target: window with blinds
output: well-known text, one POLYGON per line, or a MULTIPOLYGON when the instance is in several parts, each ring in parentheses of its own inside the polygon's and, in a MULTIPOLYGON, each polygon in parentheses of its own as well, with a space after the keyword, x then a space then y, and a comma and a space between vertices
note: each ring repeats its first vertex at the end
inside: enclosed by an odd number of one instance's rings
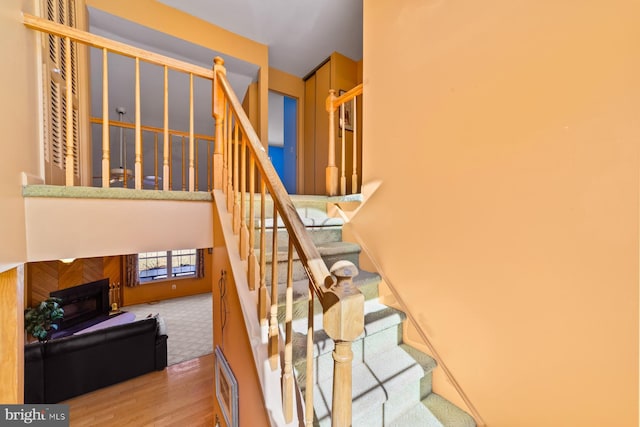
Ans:
MULTIPOLYGON (((71 137, 73 154, 74 181, 79 181, 79 124, 78 77, 78 56, 76 43, 72 42, 70 52, 71 66, 69 70, 66 59, 67 49, 64 38, 43 33, 43 109, 44 113, 43 124, 45 168, 45 180, 47 184, 64 184, 65 180, 67 140, 67 118, 69 114, 72 122, 72 133, 71 137), (71 82, 72 111, 67 111, 67 100, 66 87, 68 78, 71 82)), ((43 4, 46 18, 57 23, 73 27, 77 26, 75 0, 44 0, 43 4)))

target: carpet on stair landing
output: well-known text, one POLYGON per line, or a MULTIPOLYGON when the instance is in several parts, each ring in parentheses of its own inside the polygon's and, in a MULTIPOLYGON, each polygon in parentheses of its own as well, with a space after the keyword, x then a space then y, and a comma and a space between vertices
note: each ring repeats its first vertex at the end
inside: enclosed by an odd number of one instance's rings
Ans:
POLYGON ((136 320, 142 319, 150 315, 159 314, 164 320, 167 328, 168 366, 187 360, 194 359, 213 352, 212 309, 211 293, 177 298, 156 302, 121 307, 123 311, 131 312, 136 315, 136 320))

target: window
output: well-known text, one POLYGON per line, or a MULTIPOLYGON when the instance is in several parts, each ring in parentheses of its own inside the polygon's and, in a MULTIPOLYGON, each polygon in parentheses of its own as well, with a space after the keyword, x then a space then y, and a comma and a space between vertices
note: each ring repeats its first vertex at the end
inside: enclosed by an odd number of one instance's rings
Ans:
POLYGON ((174 278, 197 277, 198 267, 198 258, 196 249, 185 249, 179 250, 148 252, 138 254, 138 270, 140 283, 144 283, 154 281, 174 278))

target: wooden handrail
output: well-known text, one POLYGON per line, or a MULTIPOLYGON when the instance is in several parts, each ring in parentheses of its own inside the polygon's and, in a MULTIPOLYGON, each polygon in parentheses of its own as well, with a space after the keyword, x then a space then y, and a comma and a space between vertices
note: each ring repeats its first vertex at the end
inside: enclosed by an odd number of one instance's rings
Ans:
POLYGON ((79 42, 94 47, 108 50, 128 57, 139 58, 147 62, 162 66, 166 66, 171 69, 187 73, 211 80, 213 79, 213 70, 202 67, 159 54, 118 42, 80 30, 50 21, 27 13, 23 13, 23 22, 27 27, 62 37, 67 37, 74 41, 79 42))
POLYGON ((281 219, 292 238, 296 250, 311 279, 315 293, 321 302, 325 293, 334 285, 334 280, 319 253, 300 218, 292 201, 279 178, 258 137, 226 77, 223 73, 218 72, 216 77, 247 139, 247 145, 256 159, 256 165, 261 173, 274 203, 281 215, 281 219))
MULTIPOLYGON (((135 129, 135 124, 131 123, 114 120, 109 120, 109 126, 120 127, 128 129, 135 129)), ((157 127, 141 125, 141 131, 146 132, 160 133, 164 133, 164 129, 157 127)), ((201 134, 194 134, 194 140, 200 140, 215 141, 215 137, 213 136, 201 134)), ((175 130, 168 129, 168 135, 177 136, 189 136, 189 131, 185 131, 175 130)), ((103 119, 95 117, 91 117, 90 120, 91 123, 100 124, 104 124, 103 119)))
POLYGON ((361 83, 354 87, 348 91, 337 97, 333 98, 331 105, 333 111, 336 111, 339 106, 349 101, 357 96, 362 95, 363 91, 363 84, 361 83))

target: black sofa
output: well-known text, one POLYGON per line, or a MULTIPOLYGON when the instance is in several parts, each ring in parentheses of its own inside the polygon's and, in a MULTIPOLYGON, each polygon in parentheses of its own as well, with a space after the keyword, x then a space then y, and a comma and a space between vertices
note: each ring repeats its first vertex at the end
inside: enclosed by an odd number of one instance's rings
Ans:
POLYGON ((98 330, 84 334, 70 336, 45 342, 38 342, 25 345, 25 362, 24 403, 55 403, 156 370, 163 370, 167 365, 167 336, 158 334, 157 320, 152 318, 98 330))

